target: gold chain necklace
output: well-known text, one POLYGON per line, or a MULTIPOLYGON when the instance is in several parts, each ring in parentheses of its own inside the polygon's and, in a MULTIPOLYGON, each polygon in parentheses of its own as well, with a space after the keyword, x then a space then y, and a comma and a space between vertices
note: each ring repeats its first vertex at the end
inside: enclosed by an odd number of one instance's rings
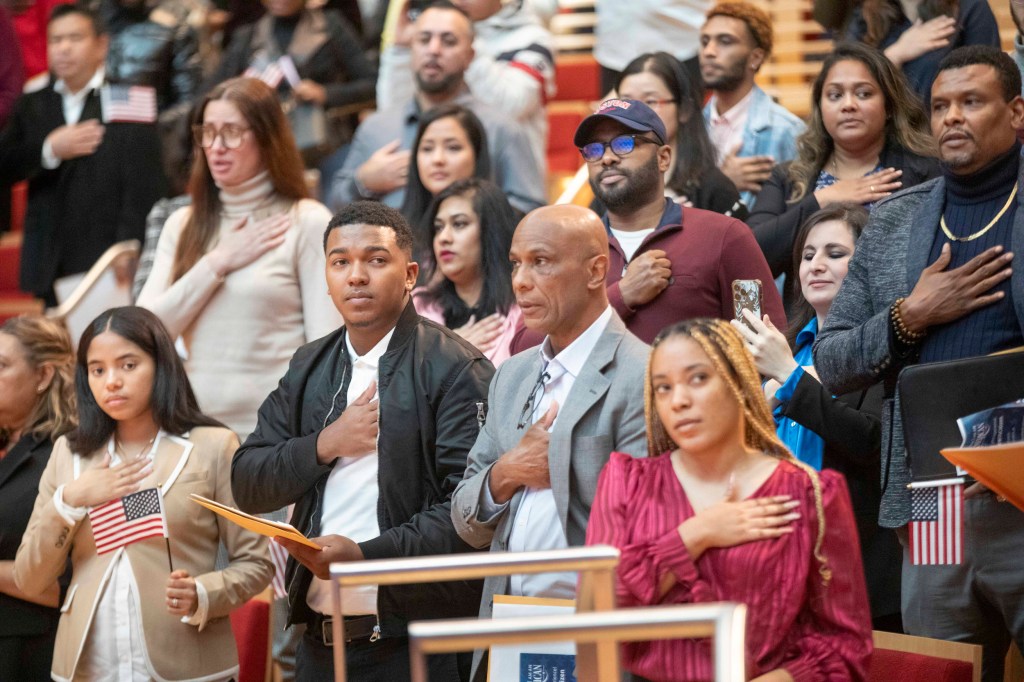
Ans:
POLYGON ((940 218, 940 227, 949 240, 959 242, 967 242, 972 241, 982 236, 994 226, 1006 212, 1011 205, 1017 193, 1017 185, 1015 184, 1011 193, 1007 201, 1000 211, 995 216, 985 227, 978 231, 965 237, 959 237, 954 235, 949 229, 945 221, 944 214, 940 218))
POLYGON ((115 449, 115 453, 119 453, 121 456, 123 461, 128 461, 131 459, 136 459, 149 451, 156 439, 156 435, 154 435, 144 447, 138 452, 136 454, 134 458, 130 458, 117 437, 114 438, 115 449))

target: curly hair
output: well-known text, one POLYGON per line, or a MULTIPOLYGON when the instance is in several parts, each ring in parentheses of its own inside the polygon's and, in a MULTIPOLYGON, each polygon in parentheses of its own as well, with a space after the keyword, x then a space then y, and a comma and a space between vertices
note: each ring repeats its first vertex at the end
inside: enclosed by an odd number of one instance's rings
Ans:
POLYGON ((778 437, 771 412, 763 396, 760 379, 753 358, 747 350, 739 333, 727 321, 708 318, 696 318, 677 323, 662 330, 654 340, 649 358, 644 389, 645 416, 648 438, 648 455, 653 457, 676 448, 655 409, 652 375, 652 362, 659 346, 669 338, 684 337, 694 340, 709 357, 717 373, 724 381, 741 408, 744 426, 744 445, 748 448, 791 463, 804 471, 810 480, 813 489, 818 529, 813 551, 823 583, 826 587, 831 579, 831 570, 822 552, 825 524, 821 484, 817 471, 795 458, 778 437))
POLYGON ((771 54, 773 47, 773 31, 770 16, 763 10, 753 4, 742 2, 725 2, 715 6, 706 14, 706 20, 719 16, 740 20, 746 25, 757 46, 765 51, 766 57, 771 54))
MULTIPOLYGON (((41 394, 27 421, 26 432, 38 437, 54 440, 75 428, 77 419, 74 378, 74 353, 69 336, 63 325, 39 315, 25 315, 6 320, 0 327, 0 334, 7 334, 16 340, 24 353, 29 366, 35 369, 49 364, 54 370, 53 378, 41 394)), ((0 444, 5 442, 8 434, 1 434, 0 444)))
POLYGON ((787 174, 794 187, 788 201, 797 202, 813 189, 813 185, 819 173, 834 150, 834 141, 825 128, 821 110, 821 100, 826 82, 833 67, 841 61, 855 61, 864 65, 879 86, 885 103, 886 124, 884 133, 886 146, 896 146, 922 157, 937 157, 937 147, 921 102, 910 87, 902 71, 896 67, 879 51, 859 43, 845 42, 836 45, 832 53, 827 56, 812 87, 812 106, 807 128, 797 139, 797 155, 789 165, 787 174))

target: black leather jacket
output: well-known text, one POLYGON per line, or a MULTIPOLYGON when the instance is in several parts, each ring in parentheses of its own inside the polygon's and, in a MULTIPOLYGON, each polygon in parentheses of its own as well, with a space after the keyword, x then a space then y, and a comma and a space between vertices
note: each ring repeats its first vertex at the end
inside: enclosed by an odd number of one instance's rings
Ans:
POLYGON ((102 6, 103 17, 110 28, 110 45, 106 62, 107 77, 110 82, 152 86, 157 93, 159 111, 189 104, 197 94, 201 78, 201 66, 196 33, 186 22, 187 10, 180 2, 166 1, 153 8, 145 6, 138 10, 121 7, 117 0, 105 0, 102 6))
MULTIPOLYGON (((477 350, 450 331, 419 316, 410 302, 402 314, 378 369, 379 422, 378 537, 358 544, 367 560, 474 551, 456 533, 450 517, 451 496, 465 471, 467 456, 479 433, 478 414, 484 413, 488 386, 495 369, 477 350)), ((298 349, 278 387, 260 407, 256 429, 235 454, 232 465, 232 490, 237 504, 245 511, 262 514, 296 503, 291 523, 310 537, 319 535, 324 488, 332 467, 319 464, 316 455, 317 434, 344 411, 350 368, 343 329, 298 349)), ((473 617, 478 611, 482 584, 460 582, 379 587, 378 608, 382 635, 402 636, 409 620, 444 617, 473 617)), ((291 623, 306 622, 311 616, 305 597, 313 574, 290 558, 286 575, 291 623)))

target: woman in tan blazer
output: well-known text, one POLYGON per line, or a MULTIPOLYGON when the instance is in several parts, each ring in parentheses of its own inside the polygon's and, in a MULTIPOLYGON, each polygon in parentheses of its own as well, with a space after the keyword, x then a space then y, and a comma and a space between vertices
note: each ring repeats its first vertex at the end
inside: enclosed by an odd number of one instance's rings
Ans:
POLYGON ((264 539, 224 520, 189 500, 191 492, 234 506, 230 485, 230 460, 239 443, 234 433, 201 414, 170 337, 154 315, 140 308, 116 308, 101 314, 83 335, 78 352, 75 381, 79 404, 79 429, 58 441, 41 480, 32 516, 15 561, 15 582, 27 595, 44 591, 60 576, 70 553, 74 574, 61 610, 51 676, 56 680, 227 680, 238 675, 238 662, 228 614, 267 586, 273 573, 264 539), (88 511, 118 498, 153 486, 161 491, 169 538, 151 537, 100 554, 88 511), (226 546, 229 564, 219 571, 213 568, 220 542, 226 546))

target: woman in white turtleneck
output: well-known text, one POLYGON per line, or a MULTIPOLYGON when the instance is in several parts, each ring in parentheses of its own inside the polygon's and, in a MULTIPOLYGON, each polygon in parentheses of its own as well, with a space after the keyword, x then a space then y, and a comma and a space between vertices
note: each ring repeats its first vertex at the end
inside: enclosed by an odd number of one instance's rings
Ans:
POLYGON ((255 426, 258 407, 277 384, 296 348, 337 328, 342 320, 325 291, 323 233, 332 214, 321 204, 308 198, 302 162, 276 94, 260 80, 239 77, 220 84, 203 99, 193 131, 195 142, 204 152, 196 155, 189 188, 193 204, 172 214, 161 233, 152 271, 136 303, 155 312, 173 336, 183 338, 186 368, 203 412, 225 423, 244 440, 255 426))

